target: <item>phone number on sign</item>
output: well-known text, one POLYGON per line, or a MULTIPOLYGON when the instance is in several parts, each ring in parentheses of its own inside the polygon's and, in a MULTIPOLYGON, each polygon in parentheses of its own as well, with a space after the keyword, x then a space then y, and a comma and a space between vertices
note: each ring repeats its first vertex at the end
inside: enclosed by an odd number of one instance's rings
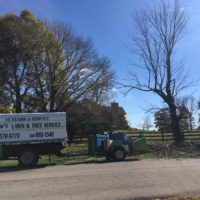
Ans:
POLYGON ((37 132, 33 134, 30 134, 30 138, 50 138, 54 137, 54 132, 37 132))
POLYGON ((3 139, 19 139, 20 137, 20 133, 1 133, 0 136, 0 140, 3 139))

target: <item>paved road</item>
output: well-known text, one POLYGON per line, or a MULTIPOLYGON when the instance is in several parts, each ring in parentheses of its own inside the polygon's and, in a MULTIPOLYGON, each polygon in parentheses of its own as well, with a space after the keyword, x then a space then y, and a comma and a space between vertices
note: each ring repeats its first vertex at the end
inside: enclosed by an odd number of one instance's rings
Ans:
POLYGON ((200 159, 195 159, 173 160, 152 160, 134 161, 114 163, 104 163, 88 164, 72 165, 68 166, 62 165, 43 167, 35 169, 10 171, 0 173, 0 200, 69 200, 100 199, 98 200, 107 199, 122 200, 138 198, 144 199, 146 197, 155 197, 171 195, 200 193, 200 159))

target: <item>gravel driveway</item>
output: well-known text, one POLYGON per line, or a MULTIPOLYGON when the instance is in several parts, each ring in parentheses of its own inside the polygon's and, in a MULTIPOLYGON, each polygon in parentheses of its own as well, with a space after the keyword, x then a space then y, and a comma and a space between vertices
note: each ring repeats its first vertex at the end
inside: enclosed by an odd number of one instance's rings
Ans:
POLYGON ((173 159, 169 160, 154 160, 132 161, 105 163, 70 165, 58 165, 26 170, 12 170, 8 172, 0 172, 0 200, 66 200, 105 199, 107 200, 112 199, 116 200, 119 199, 123 200, 139 198, 143 199, 163 196, 184 194, 188 195, 193 194, 200 194, 200 159, 188 159, 178 160, 173 159))

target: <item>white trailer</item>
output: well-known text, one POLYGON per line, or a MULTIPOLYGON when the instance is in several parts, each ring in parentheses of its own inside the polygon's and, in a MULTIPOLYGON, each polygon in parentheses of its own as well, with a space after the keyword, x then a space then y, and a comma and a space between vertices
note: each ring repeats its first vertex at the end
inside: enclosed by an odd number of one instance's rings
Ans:
POLYGON ((54 154, 61 157, 61 149, 65 146, 67 141, 66 120, 66 113, 62 112, 55 112, 53 113, 28 113, 6 114, 0 114, 0 159, 8 159, 11 157, 17 157, 19 164, 23 166, 31 166, 37 163, 40 155, 50 154, 54 154))

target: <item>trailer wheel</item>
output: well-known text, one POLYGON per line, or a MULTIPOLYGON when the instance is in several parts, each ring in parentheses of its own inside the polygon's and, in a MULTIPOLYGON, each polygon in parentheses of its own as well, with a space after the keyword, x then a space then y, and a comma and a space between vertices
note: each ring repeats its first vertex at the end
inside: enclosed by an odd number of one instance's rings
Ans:
POLYGON ((18 156, 18 161, 20 166, 26 167, 30 167, 36 165, 38 161, 39 157, 39 156, 34 150, 30 149, 25 149, 21 151, 18 156))
POLYGON ((119 148, 115 148, 113 154, 114 160, 117 161, 123 161, 125 159, 126 155, 126 153, 124 149, 120 147, 119 148))

